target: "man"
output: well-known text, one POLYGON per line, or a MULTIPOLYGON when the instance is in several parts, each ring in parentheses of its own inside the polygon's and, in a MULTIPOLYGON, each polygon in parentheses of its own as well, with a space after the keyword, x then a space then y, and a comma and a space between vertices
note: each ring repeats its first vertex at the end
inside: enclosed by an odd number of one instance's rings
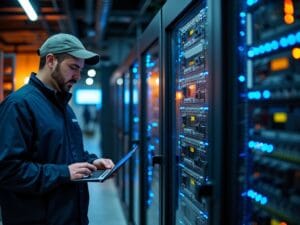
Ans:
POLYGON ((109 159, 98 159, 96 155, 90 154, 83 150, 82 134, 74 113, 68 104, 71 97, 70 89, 80 78, 80 73, 85 64, 96 64, 99 60, 99 56, 87 50, 77 38, 71 35, 62 33, 52 36, 46 40, 39 50, 40 60, 40 67, 37 74, 32 73, 29 83, 17 91, 8 96, 0 105, 0 204, 2 208, 3 225, 88 225, 87 211, 88 207, 88 190, 86 184, 73 181, 87 175, 98 169, 104 169, 114 167, 113 162, 109 159))

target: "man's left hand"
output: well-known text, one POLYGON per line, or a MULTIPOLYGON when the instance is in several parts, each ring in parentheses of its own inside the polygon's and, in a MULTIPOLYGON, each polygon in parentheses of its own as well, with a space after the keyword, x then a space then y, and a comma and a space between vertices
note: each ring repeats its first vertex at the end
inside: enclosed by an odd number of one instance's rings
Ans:
POLYGON ((104 158, 101 158, 97 159, 93 161, 93 165, 97 167, 98 170, 110 169, 114 167, 114 164, 112 160, 110 159, 104 158))

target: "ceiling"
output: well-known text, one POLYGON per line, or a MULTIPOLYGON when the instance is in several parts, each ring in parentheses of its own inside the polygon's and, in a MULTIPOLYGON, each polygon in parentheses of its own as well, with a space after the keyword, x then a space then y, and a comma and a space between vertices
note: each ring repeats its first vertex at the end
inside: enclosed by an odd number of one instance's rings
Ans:
POLYGON ((101 54, 102 60, 109 61, 112 56, 109 47, 113 44, 112 40, 119 43, 125 43, 133 45, 137 35, 137 28, 139 28, 142 32, 162 6, 166 0, 38 0, 30 0, 38 15, 39 19, 34 22, 30 21, 19 4, 17 0, 1 0, 0 9, 0 49, 6 52, 11 52, 24 53, 35 52, 44 40, 51 35, 60 32, 70 33, 75 35, 80 38, 87 47, 101 54))

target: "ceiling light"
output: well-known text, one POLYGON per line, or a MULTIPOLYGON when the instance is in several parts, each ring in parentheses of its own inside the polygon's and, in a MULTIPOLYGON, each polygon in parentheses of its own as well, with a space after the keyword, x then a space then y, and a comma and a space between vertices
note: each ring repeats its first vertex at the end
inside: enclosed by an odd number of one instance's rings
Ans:
POLYGON ((94 69, 89 69, 87 73, 89 77, 95 77, 96 75, 96 70, 94 69))
POLYGON ((39 18, 38 17, 30 2, 28 1, 30 0, 18 0, 18 1, 31 21, 35 21, 39 18))
POLYGON ((89 78, 86 79, 85 83, 90 86, 91 85, 95 82, 94 81, 93 79, 89 77, 89 78))

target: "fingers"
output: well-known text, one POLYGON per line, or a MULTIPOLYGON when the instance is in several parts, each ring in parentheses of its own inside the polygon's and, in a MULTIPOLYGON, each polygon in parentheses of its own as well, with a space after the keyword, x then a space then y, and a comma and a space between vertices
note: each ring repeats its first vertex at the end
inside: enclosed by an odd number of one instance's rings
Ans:
POLYGON ((89 163, 83 162, 85 163, 75 163, 68 166, 70 174, 70 179, 73 180, 82 178, 89 175, 98 168, 95 167, 95 166, 89 163))
POLYGON ((110 159, 108 159, 104 158, 103 160, 105 168, 109 169, 114 167, 114 164, 112 160, 110 159))
POLYGON ((99 169, 109 169, 115 166, 114 165, 114 164, 112 160, 111 159, 103 158, 99 158, 101 159, 97 159, 92 163, 99 169))

